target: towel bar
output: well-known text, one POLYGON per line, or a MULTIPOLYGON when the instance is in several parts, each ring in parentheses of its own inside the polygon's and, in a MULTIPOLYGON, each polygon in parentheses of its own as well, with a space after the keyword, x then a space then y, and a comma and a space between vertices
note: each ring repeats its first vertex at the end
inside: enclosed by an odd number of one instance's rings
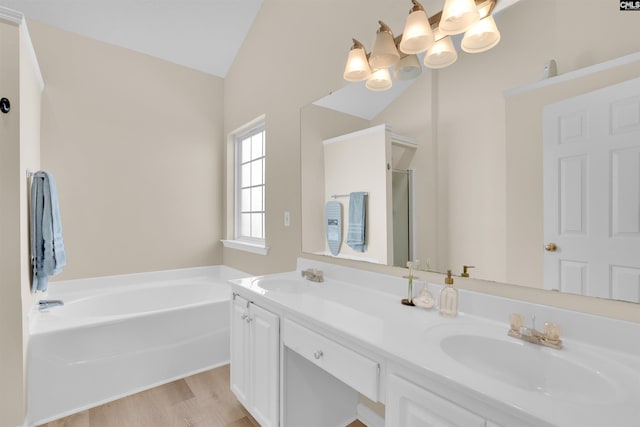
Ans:
MULTIPOLYGON (((349 197, 350 197, 350 194, 335 194, 330 197, 334 199, 338 198, 349 197)), ((368 192, 363 193, 368 196, 368 192)))
POLYGON ((26 170, 26 176, 27 178, 32 177, 34 177, 35 176, 37 172, 33 172, 29 170, 26 170))

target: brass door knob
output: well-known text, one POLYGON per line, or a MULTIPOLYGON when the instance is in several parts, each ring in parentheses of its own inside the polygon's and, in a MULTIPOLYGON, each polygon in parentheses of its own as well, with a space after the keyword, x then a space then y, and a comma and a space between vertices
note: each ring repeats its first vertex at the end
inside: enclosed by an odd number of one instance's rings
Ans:
POLYGON ((554 243, 550 243, 546 245, 544 247, 546 251, 553 252, 557 251, 557 245, 554 243))

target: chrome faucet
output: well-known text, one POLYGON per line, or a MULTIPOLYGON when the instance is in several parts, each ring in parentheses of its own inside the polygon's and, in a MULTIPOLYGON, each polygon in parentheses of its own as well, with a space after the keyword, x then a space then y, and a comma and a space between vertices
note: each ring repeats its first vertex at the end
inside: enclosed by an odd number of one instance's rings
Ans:
POLYGON ((303 277, 308 280, 315 282, 322 282, 324 281, 323 272, 320 270, 309 268, 310 269, 302 270, 301 273, 302 277, 303 277))
POLYGON ((52 307, 59 306, 63 306, 64 304, 65 303, 61 300, 41 300, 39 301, 38 302, 38 310, 44 310, 52 307))
POLYGON ((550 322, 545 322, 544 327, 544 332, 538 331, 535 327, 535 316, 531 316, 532 326, 528 327, 525 326, 523 316, 519 314, 512 314, 509 316, 510 324, 510 328, 508 332, 509 336, 536 344, 558 349, 562 349, 562 341, 560 338, 560 329, 558 325, 550 322))

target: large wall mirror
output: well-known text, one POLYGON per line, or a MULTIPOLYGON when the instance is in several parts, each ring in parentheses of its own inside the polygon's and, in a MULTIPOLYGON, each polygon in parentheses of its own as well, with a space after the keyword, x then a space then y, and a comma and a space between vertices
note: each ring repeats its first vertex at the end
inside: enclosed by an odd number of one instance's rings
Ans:
MULTIPOLYGON (((640 303, 640 149, 634 145, 640 142, 640 82, 629 82, 640 74, 640 56, 631 45, 612 58, 605 43, 596 44, 587 51, 594 59, 585 60, 584 53, 571 51, 580 28, 603 23, 602 10, 584 12, 579 25, 558 25, 540 33, 537 19, 576 22, 567 9, 549 1, 522 0, 495 17, 503 37, 500 46, 482 55, 463 54, 450 68, 427 71, 395 92, 370 93, 359 82, 350 84, 301 109, 303 252, 402 266, 408 259, 421 261, 420 267, 443 273, 449 269, 460 276, 467 265, 469 277, 640 303), (344 244, 338 253, 332 253, 327 243, 327 202, 342 201, 344 229, 346 235, 350 192, 365 192, 369 195, 367 239, 372 251, 358 252, 344 244), (576 147, 590 144, 591 125, 602 127, 608 146, 602 153, 602 166, 593 167, 597 161, 576 147), (558 51, 573 65, 572 72, 544 81, 543 66, 558 51), (549 141, 578 150, 560 152, 544 148, 549 141), (369 135, 372 145, 352 145, 353 141, 369 135), (622 256, 610 261, 610 249, 622 256), (607 89, 618 84, 629 84, 618 89, 607 89)), ((611 30, 640 35, 640 31, 624 16, 611 12, 611 30)))

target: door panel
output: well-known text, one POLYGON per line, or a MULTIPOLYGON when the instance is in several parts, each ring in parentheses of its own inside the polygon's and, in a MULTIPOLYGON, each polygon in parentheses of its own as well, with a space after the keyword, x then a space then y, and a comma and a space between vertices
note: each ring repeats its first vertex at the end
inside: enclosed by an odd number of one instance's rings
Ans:
POLYGON ((249 378, 249 340, 248 327, 246 322, 244 316, 248 315, 248 301, 238 296, 232 300, 231 321, 231 350, 230 373, 231 389, 241 403, 246 406, 248 404, 249 378))
POLYGON ((544 256, 545 288, 586 295, 640 302, 640 292, 636 273, 640 268, 640 78, 625 82, 546 106, 543 112, 543 135, 544 243, 556 243, 557 251, 546 251, 544 256))
POLYGON ((251 340, 252 358, 251 357, 252 386, 251 390, 252 396, 251 404, 255 418, 263 427, 274 427, 278 426, 279 398, 279 317, 272 313, 252 303, 250 307, 251 340))

